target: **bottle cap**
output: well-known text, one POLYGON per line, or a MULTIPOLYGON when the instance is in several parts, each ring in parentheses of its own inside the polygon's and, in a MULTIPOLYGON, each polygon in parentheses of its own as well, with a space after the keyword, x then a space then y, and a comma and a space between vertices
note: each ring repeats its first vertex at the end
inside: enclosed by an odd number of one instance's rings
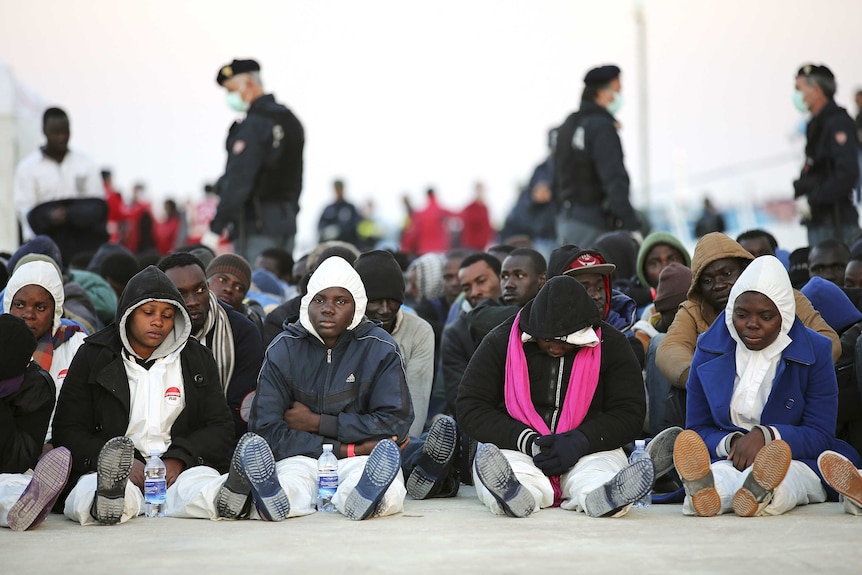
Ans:
POLYGON ((333 445, 331 444, 323 444, 323 451, 326 452, 332 452, 333 448, 333 445))
POLYGON ((638 448, 644 448, 645 446, 645 440, 641 439, 637 439, 636 441, 635 439, 635 447, 638 448))

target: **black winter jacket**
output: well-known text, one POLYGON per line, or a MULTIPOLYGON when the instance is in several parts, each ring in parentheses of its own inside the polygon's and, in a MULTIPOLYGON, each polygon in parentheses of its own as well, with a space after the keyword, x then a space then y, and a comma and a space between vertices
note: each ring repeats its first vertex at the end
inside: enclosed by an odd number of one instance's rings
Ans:
MULTIPOLYGON (((598 384, 590 408, 578 429, 589 439, 589 453, 615 449, 633 441, 638 435, 643 425, 646 407, 641 370, 630 345, 622 334, 607 323, 601 322, 601 365, 598 384)), ((459 424, 465 432, 478 441, 492 443, 503 449, 519 450, 531 455, 527 440, 533 430, 510 416, 506 409, 504 399, 505 366, 509 336, 514 321, 514 317, 496 328, 485 337, 470 362, 462 379, 457 402, 459 424)), ((553 432, 563 404, 573 363, 574 354, 559 359, 548 356, 533 342, 524 343, 534 406, 553 432)))
POLYGON ((25 377, 19 390, 6 397, 0 398, 0 473, 22 473, 34 467, 41 454, 51 414, 54 407, 56 394, 54 382, 50 375, 35 362, 31 362, 25 372, 25 377))

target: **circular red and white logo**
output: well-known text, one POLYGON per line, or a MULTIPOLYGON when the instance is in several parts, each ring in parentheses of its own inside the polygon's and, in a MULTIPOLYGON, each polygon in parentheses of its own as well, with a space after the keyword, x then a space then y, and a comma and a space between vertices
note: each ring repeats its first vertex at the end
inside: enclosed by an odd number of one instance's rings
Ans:
POLYGON ((169 404, 175 405, 179 403, 181 399, 181 390, 177 387, 169 387, 165 393, 165 401, 169 404))

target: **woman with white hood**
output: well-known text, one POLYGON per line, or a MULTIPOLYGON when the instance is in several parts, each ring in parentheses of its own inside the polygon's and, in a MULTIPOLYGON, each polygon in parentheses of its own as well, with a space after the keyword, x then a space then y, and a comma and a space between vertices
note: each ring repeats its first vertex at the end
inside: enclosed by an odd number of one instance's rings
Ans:
POLYGON ((706 516, 733 511, 740 516, 779 515, 799 505, 822 502, 835 495, 819 477, 816 460, 824 450, 837 450, 858 464, 859 456, 851 446, 835 438, 838 398, 838 389, 831 354, 831 341, 804 326, 796 316, 794 293, 785 269, 774 256, 756 258, 733 285, 725 310, 698 340, 687 384, 687 429, 677 437, 672 458, 685 486, 684 514, 706 516))
MULTIPOLYGON (((3 299, 3 312, 22 318, 36 337, 37 346, 32 359, 49 373, 55 384, 56 396, 59 397, 60 391, 73 358, 83 343, 87 334, 80 324, 63 318, 65 298, 62 275, 56 263, 47 256, 31 254, 24 257, 18 262, 6 287, 3 299)), ((50 422, 45 443, 52 443, 52 426, 50 422)))

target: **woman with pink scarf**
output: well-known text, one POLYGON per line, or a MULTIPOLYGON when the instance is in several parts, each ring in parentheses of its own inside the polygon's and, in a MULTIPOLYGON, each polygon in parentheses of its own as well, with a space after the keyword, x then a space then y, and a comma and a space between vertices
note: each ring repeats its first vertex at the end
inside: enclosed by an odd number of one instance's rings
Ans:
POLYGON ((644 459, 629 465, 622 446, 637 439, 645 417, 645 397, 640 367, 626 338, 617 330, 601 320, 597 308, 579 282, 565 275, 550 279, 531 302, 527 303, 518 315, 497 327, 484 338, 463 376, 457 402, 460 426, 473 438, 480 442, 473 469, 478 497, 495 513, 524 518, 542 507, 559 506, 595 517, 624 515, 632 504, 650 491, 655 476, 652 462, 644 459))

